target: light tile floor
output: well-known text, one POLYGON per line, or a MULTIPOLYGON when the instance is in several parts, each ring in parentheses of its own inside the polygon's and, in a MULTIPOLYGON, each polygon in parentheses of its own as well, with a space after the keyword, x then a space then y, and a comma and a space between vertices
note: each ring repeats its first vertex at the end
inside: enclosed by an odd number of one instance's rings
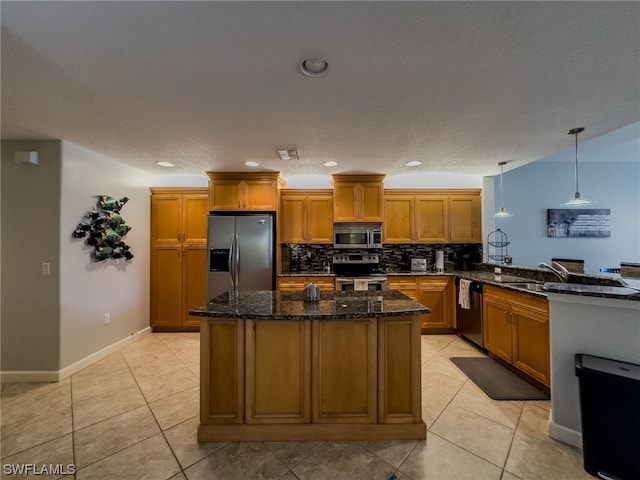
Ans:
POLYGON ((422 337, 422 363, 423 417, 428 427, 427 441, 198 443, 196 437, 199 406, 199 337, 197 333, 154 333, 143 338, 61 382, 50 384, 4 384, 1 393, 1 475, 8 479, 6 465, 75 465, 76 473, 67 477, 39 475, 19 478, 133 479, 248 480, 272 479, 291 480, 385 480, 393 473, 401 480, 577 480, 594 478, 583 471, 581 451, 550 439, 547 434, 549 402, 492 401, 448 360, 453 356, 477 356, 482 354, 454 335, 422 337))

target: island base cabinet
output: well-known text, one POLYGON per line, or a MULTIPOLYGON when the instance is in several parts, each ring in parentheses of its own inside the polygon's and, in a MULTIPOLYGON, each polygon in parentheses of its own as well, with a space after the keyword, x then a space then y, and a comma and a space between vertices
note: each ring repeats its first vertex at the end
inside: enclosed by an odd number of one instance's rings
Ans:
POLYGON ((310 410, 310 361, 311 325, 309 320, 302 321, 246 320, 246 396, 245 413, 246 423, 262 424, 267 423, 309 423, 311 417, 310 410))
POLYGON ((421 358, 420 325, 419 317, 402 317, 395 319, 390 317, 379 320, 378 329, 378 422, 383 423, 415 423, 421 421, 421 358))
POLYGON ((313 423, 375 423, 377 415, 376 374, 377 342, 376 319, 365 319, 361 320, 328 320, 315 323, 313 337, 313 381, 313 423))
POLYGON ((210 318, 201 321, 201 410, 198 440, 202 442, 217 441, 232 441, 405 440, 426 438, 426 426, 421 417, 420 315, 403 316, 356 319, 326 320, 266 320, 210 318))
POLYGON ((201 323, 200 343, 201 366, 200 418, 202 424, 244 424, 244 322, 240 322, 234 319, 212 319, 201 323))

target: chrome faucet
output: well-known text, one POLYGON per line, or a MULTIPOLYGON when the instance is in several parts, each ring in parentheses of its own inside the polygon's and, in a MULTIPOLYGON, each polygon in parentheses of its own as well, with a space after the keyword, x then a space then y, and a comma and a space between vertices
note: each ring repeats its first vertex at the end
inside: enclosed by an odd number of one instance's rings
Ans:
POLYGON ((549 270, 553 273, 564 283, 568 283, 569 272, 564 266, 556 262, 552 262, 552 266, 547 264, 541 261, 537 266, 541 268, 545 268, 549 270))

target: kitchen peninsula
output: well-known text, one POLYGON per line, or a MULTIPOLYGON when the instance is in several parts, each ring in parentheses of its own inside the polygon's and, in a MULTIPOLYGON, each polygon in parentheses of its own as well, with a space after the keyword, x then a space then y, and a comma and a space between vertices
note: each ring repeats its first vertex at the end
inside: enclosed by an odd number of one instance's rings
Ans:
POLYGON ((226 292, 190 314, 201 318, 200 426, 198 430, 198 441, 378 440, 426 438, 426 427, 421 416, 420 316, 430 310, 397 291, 322 292, 319 302, 304 302, 302 292, 260 291, 226 292))

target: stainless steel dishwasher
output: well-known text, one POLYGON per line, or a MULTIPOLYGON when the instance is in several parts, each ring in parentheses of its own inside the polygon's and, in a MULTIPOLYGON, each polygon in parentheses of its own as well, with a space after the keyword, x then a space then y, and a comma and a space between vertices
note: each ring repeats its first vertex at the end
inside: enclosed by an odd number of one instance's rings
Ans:
POLYGON ((472 281, 469 290, 470 308, 462 308, 459 302, 459 279, 457 277, 455 281, 456 287, 456 306, 457 328, 458 332, 466 339, 484 351, 483 323, 482 283, 474 281, 472 281))

